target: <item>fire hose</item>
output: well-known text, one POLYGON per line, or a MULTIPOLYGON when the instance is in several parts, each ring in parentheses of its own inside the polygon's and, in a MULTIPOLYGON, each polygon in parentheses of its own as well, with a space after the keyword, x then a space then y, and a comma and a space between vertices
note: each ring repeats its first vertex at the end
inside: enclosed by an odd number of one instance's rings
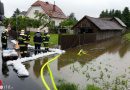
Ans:
POLYGON ((43 72, 44 72, 44 68, 47 66, 50 76, 54 89, 54 90, 58 90, 56 86, 52 72, 49 65, 50 63, 56 60, 61 56, 59 55, 58 55, 53 58, 49 60, 47 60, 49 61, 45 63, 42 67, 40 73, 43 85, 45 86, 47 90, 51 90, 46 81, 45 80, 43 72))

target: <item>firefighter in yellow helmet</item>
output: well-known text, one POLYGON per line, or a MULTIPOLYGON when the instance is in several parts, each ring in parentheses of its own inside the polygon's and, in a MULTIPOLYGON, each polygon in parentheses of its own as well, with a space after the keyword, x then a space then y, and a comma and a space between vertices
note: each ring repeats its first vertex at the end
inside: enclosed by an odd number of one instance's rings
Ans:
POLYGON ((26 42, 26 46, 28 47, 29 42, 30 44, 30 37, 31 39, 30 34, 30 32, 28 31, 25 32, 26 42))
POLYGON ((27 55, 27 49, 26 40, 25 31, 23 30, 21 30, 18 40, 18 45, 19 43, 21 57, 26 57, 27 55))
POLYGON ((1 37, 2 49, 6 49, 7 47, 7 29, 5 29, 2 33, 1 37))
POLYGON ((45 51, 48 52, 49 50, 49 44, 50 36, 48 32, 49 31, 44 31, 43 42, 44 48, 45 46, 45 51))

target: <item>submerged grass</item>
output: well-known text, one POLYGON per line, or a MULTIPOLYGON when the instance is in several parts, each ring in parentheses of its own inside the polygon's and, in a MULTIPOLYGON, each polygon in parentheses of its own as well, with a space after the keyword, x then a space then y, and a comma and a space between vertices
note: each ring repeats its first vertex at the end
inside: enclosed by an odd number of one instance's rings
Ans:
POLYGON ((68 83, 61 83, 61 84, 57 86, 58 90, 78 90, 78 86, 74 84, 68 83))
MULTIPOLYGON (((71 83, 66 83, 63 81, 61 81, 59 85, 57 85, 58 90, 82 90, 81 88, 78 87, 78 85, 71 83)), ((94 85, 88 84, 90 85, 85 86, 87 87, 83 89, 84 90, 102 90, 102 89, 94 85)))
POLYGON ((87 85, 86 89, 84 90, 102 90, 102 89, 94 85, 87 85))

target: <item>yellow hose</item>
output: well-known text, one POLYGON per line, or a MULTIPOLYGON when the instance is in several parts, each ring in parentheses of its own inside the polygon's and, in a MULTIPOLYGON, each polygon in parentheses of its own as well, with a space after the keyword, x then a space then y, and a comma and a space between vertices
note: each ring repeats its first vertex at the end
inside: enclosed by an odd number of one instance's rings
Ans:
POLYGON ((46 88, 47 90, 51 90, 45 80, 43 74, 44 76, 43 71, 44 69, 47 64, 47 68, 48 67, 49 67, 48 70, 50 71, 48 72, 50 72, 50 76, 53 84, 54 89, 57 90, 57 88, 54 82, 54 80, 51 70, 49 70, 49 69, 51 68, 48 66, 49 63, 50 63, 59 58, 61 56, 59 55, 55 56, 55 57, 51 59, 42 66, 40 73, 43 84, 46 88))
POLYGON ((89 55, 90 54, 86 54, 88 53, 82 49, 76 54, 79 56, 81 56, 83 54, 89 55))
POLYGON ((54 81, 54 78, 51 70, 49 64, 47 64, 48 69, 50 74, 50 76, 54 89, 54 90, 58 90, 54 81))

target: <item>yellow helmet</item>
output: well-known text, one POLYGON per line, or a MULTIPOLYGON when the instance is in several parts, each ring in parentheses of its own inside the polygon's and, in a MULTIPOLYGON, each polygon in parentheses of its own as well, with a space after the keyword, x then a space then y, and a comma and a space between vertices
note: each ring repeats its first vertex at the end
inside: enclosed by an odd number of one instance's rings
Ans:
POLYGON ((21 30, 21 32, 25 32, 25 30, 21 30))
POLYGON ((8 32, 8 29, 5 29, 6 32, 8 32))
POLYGON ((23 30, 22 29, 20 35, 25 35, 25 31, 23 30))

